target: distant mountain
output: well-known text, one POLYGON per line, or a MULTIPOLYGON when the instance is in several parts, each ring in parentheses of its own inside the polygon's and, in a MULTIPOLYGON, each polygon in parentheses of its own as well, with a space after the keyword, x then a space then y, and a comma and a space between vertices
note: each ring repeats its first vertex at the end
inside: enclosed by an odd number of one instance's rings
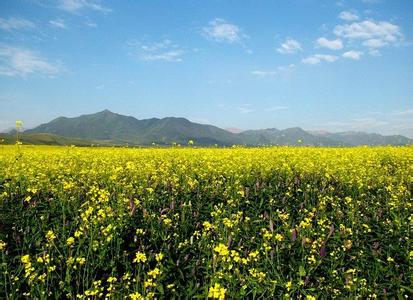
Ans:
POLYGON ((228 128, 224 128, 225 130, 230 132, 233 133, 239 133, 243 132, 243 130, 239 128, 234 127, 230 127, 228 128))
POLYGON ((214 126, 194 123, 184 118, 169 117, 160 119, 155 118, 139 120, 131 116, 125 116, 105 110, 104 111, 72 118, 61 117, 24 132, 28 136, 41 133, 56 137, 62 137, 71 140, 84 140, 88 143, 102 144, 131 145, 149 145, 153 143, 161 145, 169 145, 173 143, 186 144, 190 140, 194 140, 196 145, 217 145, 221 146, 240 145, 254 146, 261 145, 298 145, 331 146, 380 145, 401 145, 412 144, 412 140, 403 136, 385 136, 360 132, 329 133, 325 131, 315 132, 309 132, 297 127, 280 130, 274 128, 257 130, 249 130, 238 133, 231 132, 214 126))
POLYGON ((50 122, 24 132, 26 133, 49 133, 72 138, 78 138, 92 140, 99 140, 118 144, 145 145, 154 143, 163 145, 174 143, 185 144, 190 140, 195 140, 198 145, 227 145, 238 144, 242 142, 240 138, 227 131, 211 125, 206 125, 193 123, 186 119, 182 118, 169 117, 160 119, 155 118, 140 120, 130 116, 125 116, 105 110, 95 114, 83 115, 79 117, 72 118, 60 117, 50 122))
POLYGON ((276 128, 257 130, 247 130, 239 134, 245 138, 244 140, 252 144, 257 145, 299 145, 330 146, 338 146, 340 143, 334 140, 321 136, 313 135, 306 131, 298 127, 281 130, 275 129, 276 128))
POLYGON ((379 134, 371 133, 348 131, 350 132, 329 133, 329 132, 318 134, 318 136, 326 138, 330 140, 335 141, 343 145, 355 146, 360 145, 401 145, 412 144, 413 140, 401 135, 397 135, 385 136, 379 134))

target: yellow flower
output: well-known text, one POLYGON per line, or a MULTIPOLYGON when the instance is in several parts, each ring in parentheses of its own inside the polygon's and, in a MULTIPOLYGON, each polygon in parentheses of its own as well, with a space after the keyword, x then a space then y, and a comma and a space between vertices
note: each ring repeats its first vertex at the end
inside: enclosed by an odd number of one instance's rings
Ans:
POLYGON ((287 291, 290 291, 292 286, 292 281, 287 282, 285 285, 285 289, 286 287, 287 291))
POLYGON ((221 243, 217 245, 214 249, 214 251, 218 253, 221 256, 227 256, 229 254, 229 250, 227 246, 221 243))
POLYGON ((259 252, 257 249, 256 251, 254 251, 250 253, 249 254, 248 256, 251 260, 256 261, 258 260, 259 252))
POLYGON ((216 282, 214 286, 209 288, 209 290, 208 297, 211 298, 215 299, 224 300, 225 298, 226 289, 220 286, 221 285, 217 283, 216 282))
POLYGON ((70 246, 74 244, 75 240, 73 237, 69 237, 66 242, 68 246, 70 246))
POLYGON ((163 223, 168 226, 172 224, 172 220, 169 218, 165 218, 164 220, 163 218, 163 223))
POLYGON ((67 262, 66 262, 68 266, 72 265, 74 262, 74 258, 72 257, 68 257, 67 262))
POLYGON ((162 273, 160 272, 159 268, 156 268, 148 272, 148 275, 154 278, 155 278, 162 273))
POLYGON ((352 246, 352 240, 345 240, 344 242, 344 246, 346 250, 349 250, 352 246))
POLYGON ((38 280, 44 283, 45 281, 46 275, 47 277, 46 273, 44 273, 38 276, 38 280))
POLYGON ((86 261, 86 259, 82 257, 78 257, 77 256, 76 261, 79 265, 84 265, 86 261))
POLYGON ((135 293, 129 294, 129 298, 132 300, 141 300, 145 299, 140 293, 136 292, 135 293))
POLYGON ((15 122, 17 130, 18 129, 20 129, 23 125, 23 121, 19 120, 16 120, 15 122))
POLYGON ((5 249, 6 245, 7 245, 4 241, 0 240, 0 251, 3 251, 5 249))
POLYGON ((137 252, 136 255, 135 259, 133 261, 134 263, 145 262, 146 262, 147 259, 145 254, 141 252, 137 252))
POLYGON ((203 227, 204 227, 206 231, 208 231, 212 229, 213 229, 213 225, 208 221, 204 221, 203 223, 203 227))
POLYGON ((31 263, 30 262, 30 257, 29 255, 25 255, 21 257, 21 260, 23 264, 31 263))
POLYGON ((50 266, 47 268, 48 272, 51 272, 55 270, 56 268, 56 266, 52 265, 54 266, 50 266))
POLYGON ((255 268, 251 268, 250 270, 249 268, 249 272, 252 277, 258 279, 259 282, 262 282, 265 278, 265 273, 257 271, 255 268))
POLYGON ((56 239, 56 236, 52 230, 49 230, 46 234, 46 239, 50 242, 51 242, 56 239))
POLYGON ((278 241, 282 241, 284 238, 281 234, 277 233, 275 236, 275 239, 278 241))
POLYGON ((155 255, 155 257, 156 261, 160 262, 164 258, 164 254, 163 253, 159 253, 155 255))
POLYGON ((157 285, 154 283, 152 278, 148 279, 144 282, 144 284, 145 288, 149 287, 153 287, 157 285))

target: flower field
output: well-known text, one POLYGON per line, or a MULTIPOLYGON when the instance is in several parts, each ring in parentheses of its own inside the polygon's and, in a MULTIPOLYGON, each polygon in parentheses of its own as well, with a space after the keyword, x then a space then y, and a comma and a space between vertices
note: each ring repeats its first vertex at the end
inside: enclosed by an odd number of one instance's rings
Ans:
POLYGON ((300 299, 337 298, 404 298, 413 295, 412 199, 413 179, 413 147, 396 147, 320 148, 294 147, 212 149, 180 148, 156 149, 50 147, 45 146, 1 146, 0 154, 0 298, 75 299, 125 298, 133 299, 170 298, 296 298, 300 299))

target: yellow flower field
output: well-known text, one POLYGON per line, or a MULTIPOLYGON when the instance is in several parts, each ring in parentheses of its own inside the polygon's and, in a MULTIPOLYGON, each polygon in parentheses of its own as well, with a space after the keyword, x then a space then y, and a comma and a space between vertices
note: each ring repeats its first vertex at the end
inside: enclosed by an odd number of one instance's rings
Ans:
POLYGON ((368 298, 405 297, 412 295, 413 253, 410 228, 412 229, 413 147, 308 148, 304 147, 240 148, 217 149, 175 148, 160 149, 23 146, 0 146, 0 247, 1 265, 0 298, 77 299, 123 298, 138 299, 195 297, 220 299, 269 297, 306 299, 356 297, 368 298))

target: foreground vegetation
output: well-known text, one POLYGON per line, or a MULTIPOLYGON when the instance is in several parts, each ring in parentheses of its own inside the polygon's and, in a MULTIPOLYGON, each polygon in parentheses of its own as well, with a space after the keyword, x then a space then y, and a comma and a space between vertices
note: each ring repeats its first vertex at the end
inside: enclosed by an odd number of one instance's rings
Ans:
POLYGON ((286 297, 308 299, 338 297, 362 298, 405 297, 412 294, 413 252, 411 248, 413 156, 413 147, 345 148, 294 148, 288 147, 244 149, 124 149, 24 146, 0 146, 0 259, 1 265, 0 298, 121 298, 127 295, 130 299, 183 297, 220 298, 286 297))

